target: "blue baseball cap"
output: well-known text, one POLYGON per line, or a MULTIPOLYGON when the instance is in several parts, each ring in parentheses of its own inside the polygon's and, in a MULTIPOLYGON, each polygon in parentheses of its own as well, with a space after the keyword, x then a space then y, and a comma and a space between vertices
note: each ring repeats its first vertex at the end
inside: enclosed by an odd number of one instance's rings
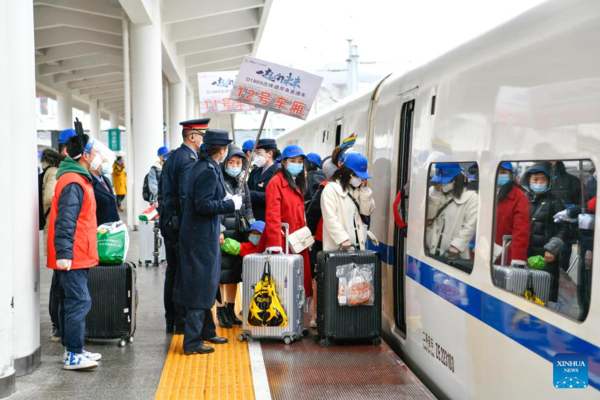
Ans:
POLYGON ((169 154, 170 150, 167 147, 163 146, 164 147, 160 147, 157 152, 157 156, 163 156, 169 154))
POLYGON ((306 157, 307 160, 316 164, 319 166, 321 165, 322 161, 321 157, 318 154, 314 153, 309 153, 306 157))
POLYGON ((282 155, 282 160, 289 158, 293 158, 298 156, 302 156, 306 160, 306 156, 303 151, 299 146, 295 145, 289 145, 283 150, 282 155))
POLYGON ((71 138, 77 135, 74 129, 68 129, 64 130, 60 132, 58 140, 57 138, 56 140, 62 144, 66 144, 71 138))
POLYGON ((510 171, 510 172, 514 172, 514 169, 512 163, 508 162, 502 162, 500 166, 500 167, 510 171))
POLYGON ((255 221, 255 222, 251 224, 250 229, 249 227, 248 232, 255 230, 260 232, 262 234, 264 230, 265 226, 265 222, 261 221, 255 221))
POLYGON ((357 152, 353 152, 346 157, 343 165, 348 168, 352 170, 359 178, 364 179, 371 179, 372 177, 368 172, 368 163, 366 157, 361 154, 357 152))
POLYGON ((436 166, 436 175, 432 178, 431 182, 442 184, 446 184, 450 182, 458 175, 463 171, 458 163, 438 163, 436 166))
POLYGON ((251 151, 253 150, 255 145, 255 141, 250 139, 244 142, 242 147, 242 151, 251 151))

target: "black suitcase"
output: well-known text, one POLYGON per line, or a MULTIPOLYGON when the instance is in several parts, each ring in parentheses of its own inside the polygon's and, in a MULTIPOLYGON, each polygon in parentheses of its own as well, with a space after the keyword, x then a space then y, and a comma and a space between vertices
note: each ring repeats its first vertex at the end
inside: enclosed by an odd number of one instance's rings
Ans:
POLYGON ((86 339, 120 339, 119 346, 123 347, 127 342, 132 343, 136 325, 136 313, 138 298, 136 287, 136 273, 135 264, 127 262, 123 264, 107 266, 101 265, 91 268, 88 273, 88 288, 92 302, 91 309, 86 318, 86 339))
POLYGON ((317 283, 317 327, 318 335, 314 337, 314 341, 320 341, 321 347, 328 347, 331 340, 348 340, 363 339, 372 340, 374 345, 380 345, 382 341, 380 335, 382 322, 381 305, 381 264, 379 254, 372 251, 339 251, 335 252, 320 252, 317 257, 318 259, 316 279, 317 283), (367 264, 373 264, 375 268, 373 273, 374 301, 373 306, 340 306, 338 300, 338 279, 335 274, 338 266, 354 263, 358 265, 367 264))

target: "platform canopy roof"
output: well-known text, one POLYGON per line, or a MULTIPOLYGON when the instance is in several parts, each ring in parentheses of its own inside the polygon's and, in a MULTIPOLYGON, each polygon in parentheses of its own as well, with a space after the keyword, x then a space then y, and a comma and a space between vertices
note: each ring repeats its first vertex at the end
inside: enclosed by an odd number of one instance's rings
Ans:
POLYGON ((54 98, 58 94, 72 91, 74 107, 87 110, 91 101, 99 100, 104 119, 109 113, 124 114, 124 92, 123 19, 125 14, 132 24, 153 24, 148 5, 153 7, 153 2, 160 2, 162 25, 162 71, 168 82, 177 83, 187 80, 188 92, 194 94, 197 101, 197 73, 204 71, 238 69, 244 57, 255 53, 264 29, 272 0, 38 0, 34 0, 35 47, 37 92, 54 98))

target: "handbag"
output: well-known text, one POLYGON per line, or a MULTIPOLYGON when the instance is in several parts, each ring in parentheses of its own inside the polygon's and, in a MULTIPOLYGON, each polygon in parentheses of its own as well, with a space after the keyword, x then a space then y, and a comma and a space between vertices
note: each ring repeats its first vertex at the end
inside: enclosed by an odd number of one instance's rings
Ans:
POLYGON ((315 241, 309 228, 305 226, 302 228, 289 235, 289 244, 293 252, 297 254, 301 253, 303 251, 312 245, 315 241))
POLYGON ((287 316, 279 300, 271 274, 270 265, 270 261, 267 260, 264 267, 263 274, 260 280, 254 287, 255 292, 250 303, 247 318, 248 326, 273 327, 283 327, 287 325, 287 316))

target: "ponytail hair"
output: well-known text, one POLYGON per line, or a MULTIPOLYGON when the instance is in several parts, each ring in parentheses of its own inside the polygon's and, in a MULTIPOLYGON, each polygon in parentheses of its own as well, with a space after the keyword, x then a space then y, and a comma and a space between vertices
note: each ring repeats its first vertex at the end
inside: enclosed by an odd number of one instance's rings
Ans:
POLYGON ((214 155, 219 153, 223 149, 227 147, 226 145, 209 145, 203 142, 200 148, 199 159, 201 160, 205 160, 210 157, 213 157, 214 155))

